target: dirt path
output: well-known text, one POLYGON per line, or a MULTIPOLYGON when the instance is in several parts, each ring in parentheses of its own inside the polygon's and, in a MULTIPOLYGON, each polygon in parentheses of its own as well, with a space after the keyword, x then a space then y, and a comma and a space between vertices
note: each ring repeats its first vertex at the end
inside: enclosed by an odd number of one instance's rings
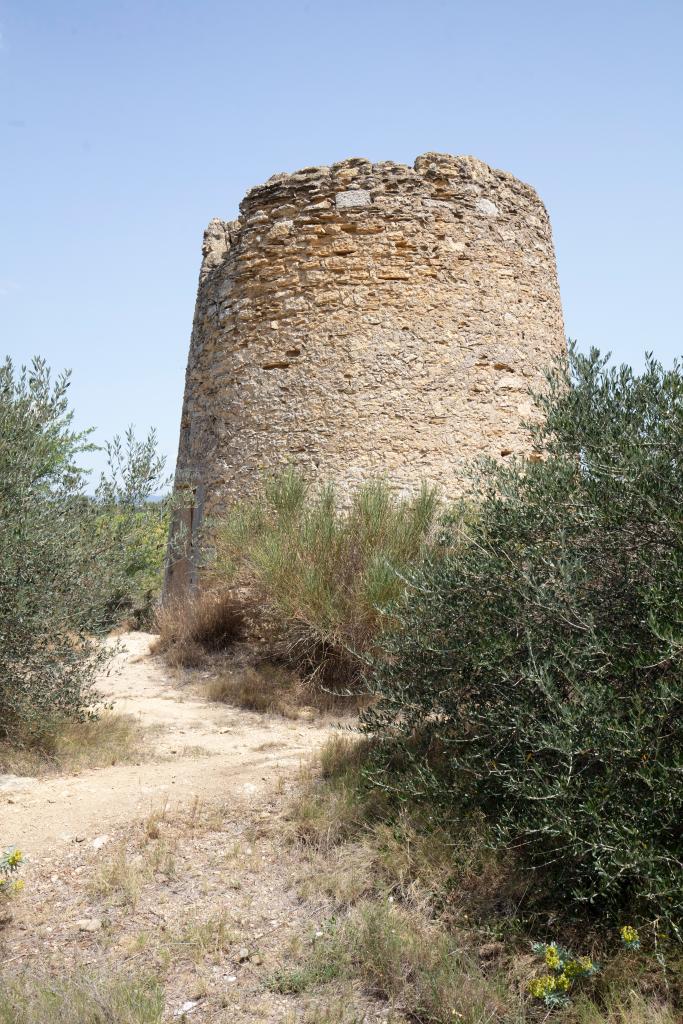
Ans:
POLYGON ((0 842, 20 841, 23 851, 34 863, 76 840, 90 841, 168 804, 186 804, 197 798, 206 801, 249 795, 271 785, 284 772, 291 773, 330 733, 328 726, 261 715, 202 700, 172 678, 160 659, 149 654, 152 635, 132 632, 122 637, 123 652, 118 655, 99 688, 114 704, 114 710, 132 715, 148 732, 148 750, 145 763, 117 765, 85 771, 78 775, 34 780, 7 780, 0 793, 0 842))
POLYGON ((119 711, 135 716, 146 731, 147 761, 88 770, 76 775, 29 780, 0 779, 0 840, 17 843, 28 858, 21 871, 26 887, 0 918, 0 989, 9 978, 18 986, 12 998, 23 1008, 16 1021, 79 1024, 96 1019, 179 1024, 388 1024, 406 1019, 348 979, 292 984, 277 981, 308 959, 318 938, 334 925, 335 901, 325 887, 326 867, 312 850, 297 842, 290 810, 302 791, 299 767, 333 730, 332 725, 247 712, 201 699, 201 672, 177 679, 149 651, 151 636, 139 633, 123 637, 124 650, 100 685, 119 711), (134 992, 142 985, 160 985, 163 1005, 159 1013, 146 1013, 134 992), (54 980, 65 1001, 57 1015, 34 1008, 53 1005, 54 980))

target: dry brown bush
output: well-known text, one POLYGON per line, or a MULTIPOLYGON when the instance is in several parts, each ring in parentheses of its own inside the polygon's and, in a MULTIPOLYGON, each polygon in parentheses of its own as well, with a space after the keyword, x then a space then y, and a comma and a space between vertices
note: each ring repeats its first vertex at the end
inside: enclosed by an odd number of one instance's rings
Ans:
POLYGON ((295 682, 291 673, 284 669, 277 671, 261 671, 251 666, 234 666, 223 672, 207 685, 206 695, 211 700, 231 704, 249 710, 261 712, 273 712, 283 714, 287 717, 297 717, 292 698, 295 690, 295 682))
POLYGON ((145 731, 132 716, 105 709, 98 717, 79 722, 66 721, 56 722, 37 737, 30 733, 15 732, 11 740, 0 740, 0 773, 40 776, 54 772, 76 773, 85 769, 138 761, 145 753, 145 731))
POLYGON ((203 663, 207 656, 227 649, 244 637, 246 625, 245 613, 241 602, 230 593, 206 591, 184 599, 170 599, 158 609, 156 622, 159 634, 153 652, 163 654, 167 663, 173 667, 197 667, 203 663))
POLYGON ((298 673, 284 665, 263 661, 253 665, 234 664, 227 667, 207 684, 206 695, 210 700, 222 702, 253 711, 278 714, 288 718, 296 718, 307 712, 343 714, 356 712, 359 700, 356 695, 347 696, 327 691, 307 679, 302 680, 298 673))

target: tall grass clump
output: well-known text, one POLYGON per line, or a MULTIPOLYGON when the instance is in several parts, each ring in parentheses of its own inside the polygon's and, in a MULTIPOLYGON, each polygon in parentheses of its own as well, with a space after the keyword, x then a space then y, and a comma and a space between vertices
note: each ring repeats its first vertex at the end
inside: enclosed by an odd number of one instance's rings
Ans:
POLYGON ((202 665, 208 655, 221 652, 243 637, 245 629, 245 613, 239 601, 228 592, 208 590, 182 600, 168 599, 157 610, 155 620, 159 635, 154 648, 155 652, 163 653, 166 661, 173 667, 193 668, 202 665))
POLYGON ((285 655, 313 677, 349 681, 355 679, 392 607, 403 590, 405 571, 423 557, 431 542, 438 506, 435 490, 423 487, 415 497, 397 498, 383 480, 361 484, 353 495, 348 509, 343 507, 331 485, 315 492, 297 472, 289 470, 268 482, 256 497, 234 506, 215 529, 216 559, 212 567, 213 577, 223 586, 251 596, 250 606, 264 609, 268 632, 285 655))
POLYGON ((467 521, 466 538, 414 571, 370 677, 377 699, 364 713, 364 730, 376 737, 370 776, 374 784, 407 800, 426 802, 442 822, 457 822, 466 808, 485 814, 494 844, 514 850, 517 862, 536 870, 530 892, 564 914, 597 914, 614 924, 649 922, 658 934, 680 937, 683 920, 683 501, 683 375, 678 364, 668 371, 649 357, 640 377, 627 368, 610 368, 597 351, 582 356, 572 349, 569 361, 550 374, 546 393, 538 399, 544 422, 532 430, 539 460, 485 468, 467 521))
POLYGON ((388 902, 361 901, 342 920, 331 922, 302 964, 277 971, 270 979, 270 987, 280 993, 289 994, 315 990, 330 983, 360 979, 372 994, 399 1008, 407 1019, 433 1024, 450 1024, 454 1019, 469 1024, 499 1021, 522 1024, 523 1016, 516 1012, 520 1001, 513 992, 506 991, 502 979, 489 970, 488 974, 444 932, 420 915, 388 902))
POLYGON ((156 978, 142 974, 128 975, 117 973, 104 976, 93 975, 82 969, 78 975, 57 977, 27 972, 14 976, 0 976, 0 1024, 101 1024, 161 1024, 164 1012, 164 993, 162 985, 156 978))

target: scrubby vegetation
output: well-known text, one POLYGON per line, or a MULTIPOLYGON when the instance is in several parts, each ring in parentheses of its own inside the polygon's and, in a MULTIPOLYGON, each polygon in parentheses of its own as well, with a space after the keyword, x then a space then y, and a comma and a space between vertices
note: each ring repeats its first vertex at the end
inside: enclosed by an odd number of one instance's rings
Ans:
POLYGON ((455 826, 467 811, 483 813, 497 848, 515 851, 521 865, 537 869, 532 889, 542 888, 548 904, 564 915, 601 914, 616 924, 627 918, 650 923, 656 934, 679 938, 683 914, 683 855, 681 766, 683 751, 683 534, 682 523, 683 377, 678 366, 667 372, 651 359, 640 378, 626 368, 610 369, 596 351, 585 357, 573 351, 570 364, 551 375, 548 392, 538 400, 545 419, 533 432, 542 461, 485 467, 463 537, 458 519, 458 542, 412 574, 410 584, 370 678, 378 700, 365 714, 363 728, 377 739, 370 777, 375 786, 411 801, 428 804, 435 816, 455 826))
POLYGON ((480 464, 466 500, 439 516, 432 495, 423 494, 416 506, 393 504, 386 490, 370 488, 371 521, 390 525, 369 535, 402 539, 385 547, 359 544, 366 500, 359 495, 345 515, 328 492, 315 496, 292 474, 274 483, 266 495, 234 511, 219 529, 215 575, 238 596, 241 588, 268 608, 278 638, 314 677, 364 679, 375 698, 360 716, 366 740, 359 745, 339 744, 323 753, 319 781, 303 795, 293 813, 297 839, 316 861, 310 888, 324 891, 344 912, 311 960, 288 967, 272 981, 279 991, 303 990, 335 977, 359 977, 424 1020, 451 1020, 447 1006, 467 1004, 463 984, 492 1002, 462 1012, 464 1019, 534 1019, 534 1003, 578 1021, 674 1020, 683 997, 677 985, 683 912, 682 755, 683 532, 682 527, 683 374, 677 365, 668 372, 650 358, 642 375, 611 367, 595 350, 585 357, 575 351, 550 373, 533 432, 534 459, 480 464), (477 950, 497 946, 495 968, 482 963, 477 950), (443 950, 444 973, 426 956, 443 950))
POLYGON ((361 980, 370 991, 381 994, 411 1018, 442 1024, 456 1019, 475 1024, 485 1021, 504 1021, 515 1024, 553 1018, 569 1024, 674 1024, 683 1003, 681 947, 642 944, 635 927, 616 928, 585 918, 569 921, 562 916, 561 900, 553 890, 552 908, 543 900, 527 899, 531 885, 517 852, 493 847, 489 823, 480 812, 463 815, 456 829, 445 827, 427 805, 407 801, 372 784, 367 772, 373 744, 347 736, 330 740, 289 806, 293 841, 301 848, 302 864, 298 890, 304 899, 331 899, 333 910, 327 926, 317 934, 313 945, 283 965, 271 976, 271 985, 280 992, 322 992, 345 981, 361 980), (558 940, 559 934, 575 950, 571 954, 558 940))
POLYGON ((94 501, 95 535, 99 555, 102 586, 100 601, 105 626, 126 622, 138 629, 152 626, 160 594, 168 534, 170 497, 158 498, 170 483, 170 478, 164 476, 165 458, 159 455, 156 432, 152 430, 142 441, 137 439, 131 427, 122 438, 118 435, 104 445, 107 456, 107 471, 101 474, 94 501))
POLYGON ((174 667, 194 668, 203 664, 207 655, 223 652, 237 641, 243 638, 245 631, 245 611, 241 604, 228 590, 203 590, 196 594, 177 599, 170 599, 157 609, 155 621, 159 636, 155 644, 155 651, 163 654, 168 664, 174 667))
POLYGON ((145 749, 145 730, 136 719, 131 716, 106 707, 96 706, 93 713, 83 720, 78 716, 74 718, 52 718, 43 720, 37 732, 32 734, 23 729, 9 734, 0 744, 0 772, 33 777, 45 776, 57 772, 76 773, 83 770, 139 761, 145 749))
POLYGON ((261 493, 251 500, 234 506, 228 515, 212 529, 216 557, 209 570, 214 586, 233 589, 256 612, 272 649, 300 668, 307 676, 334 683, 356 683, 379 632, 403 588, 402 572, 422 558, 432 536, 438 508, 437 493, 425 487, 415 498, 397 499, 383 481, 366 482, 353 494, 349 510, 344 510, 332 486, 314 492, 300 475, 290 470, 266 483, 261 493))
POLYGON ((92 449, 89 431, 75 431, 68 401, 69 375, 63 374, 53 381, 44 360, 35 360, 31 368, 16 371, 9 359, 0 368, 0 669, 0 736, 16 744, 46 742, 60 723, 86 720, 99 702, 92 685, 96 674, 109 655, 97 638, 119 620, 149 602, 161 572, 165 511, 149 501, 163 468, 153 435, 138 443, 130 431, 124 447, 117 438, 109 447, 110 473, 103 475, 94 498, 86 494, 87 473, 78 465, 82 454, 92 449))
MULTIPOLYGON (((329 710, 349 694, 362 695, 361 738, 338 738, 322 751, 317 769, 291 805, 291 833, 306 864, 299 881, 302 897, 323 895, 335 914, 309 947, 270 975, 270 987, 281 995, 361 983, 418 1021, 536 1021, 551 1013, 572 1024, 670 1024, 680 1016, 683 909, 683 518, 683 372, 648 361, 642 376, 573 350, 550 374, 533 431, 534 459, 480 464, 466 500, 446 510, 430 489, 402 500, 383 482, 365 483, 345 504, 330 487, 318 491, 289 470, 210 527, 214 559, 204 569, 204 590, 185 603, 168 603, 158 612, 159 648, 174 666, 213 665, 207 696, 244 707, 296 716, 301 702, 329 710)), ((132 433, 108 446, 109 470, 89 497, 78 457, 89 445, 88 435, 73 431, 65 376, 54 382, 40 361, 17 375, 9 362, 0 372, 0 725, 2 734, 55 752, 97 706, 91 683, 105 654, 99 638, 125 616, 144 623, 159 588, 167 506, 149 500, 163 472, 153 435, 139 443, 132 433)), ((141 874, 124 860, 113 860, 99 879, 100 891, 134 904, 141 874)), ((19 1005, 38 1014, 18 980, 19 1005)), ((158 1013, 154 989, 140 1013, 158 1013)))
POLYGON ((436 496, 427 490, 414 500, 396 501, 382 483, 362 486, 344 514, 330 489, 315 494, 292 472, 272 482, 260 496, 234 509, 218 528, 213 580, 267 609, 274 635, 295 662, 322 680, 365 678, 376 698, 362 716, 362 729, 375 740, 367 773, 375 789, 407 802, 427 806, 445 828, 459 828, 464 814, 481 814, 491 846, 514 854, 520 866, 535 871, 533 890, 564 916, 648 923, 658 942, 679 939, 683 910, 682 758, 683 542, 682 524, 683 376, 677 364, 668 372, 650 358, 642 375, 609 366, 596 350, 585 357, 572 348, 569 359, 549 373, 547 390, 537 397, 540 418, 531 429, 535 459, 481 464, 467 500, 438 520, 436 496))
POLYGON ((0 1024, 54 1024, 58 1021, 76 1024, 161 1024, 164 1008, 163 988, 153 976, 119 974, 105 977, 81 971, 77 976, 56 978, 45 975, 40 977, 33 973, 11 979, 4 979, 0 991, 0 1024))

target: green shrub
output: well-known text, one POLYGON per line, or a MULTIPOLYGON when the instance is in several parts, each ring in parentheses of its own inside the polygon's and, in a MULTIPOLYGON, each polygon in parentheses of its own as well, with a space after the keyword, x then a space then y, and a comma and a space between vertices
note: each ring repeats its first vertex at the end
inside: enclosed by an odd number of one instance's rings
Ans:
POLYGON ((456 820, 464 806, 485 812, 495 839, 540 872, 536 885, 554 906, 569 912, 582 908, 679 929, 683 910, 683 720, 682 709, 683 593, 683 377, 678 365, 668 372, 651 359, 639 378, 627 368, 610 369, 596 351, 585 357, 572 350, 569 363, 550 374, 548 391, 537 399, 545 420, 532 431, 540 460, 485 468, 465 532, 415 573, 370 678, 378 700, 364 715, 364 729, 380 740, 371 776, 375 783, 406 798, 430 801, 442 820, 456 820))
POLYGON ((251 592, 251 604, 266 608, 272 637, 274 632, 290 656, 309 673, 328 678, 352 680, 357 674, 391 606, 402 591, 404 570, 422 557, 430 542, 438 504, 435 492, 425 487, 412 499, 395 498, 386 484, 380 481, 362 484, 353 496, 348 511, 342 509, 331 486, 314 493, 300 475, 290 470, 269 482, 255 499, 234 506, 227 516, 215 526, 216 559, 210 571, 218 584, 251 592))
POLYGON ((117 624, 127 615, 137 627, 150 626, 161 589, 170 518, 170 498, 159 499, 158 494, 168 486, 169 479, 164 477, 165 458, 159 455, 156 432, 153 428, 144 440, 137 439, 131 426, 122 438, 118 435, 104 445, 107 456, 107 471, 101 475, 94 502, 96 542, 100 551, 101 604, 104 625, 117 624))
POLYGON ((10 360, 0 367, 0 615, 0 735, 18 735, 19 731, 38 732, 47 721, 86 715, 96 701, 92 686, 96 671, 105 656, 88 633, 92 623, 93 550, 84 523, 88 503, 83 494, 84 475, 74 460, 90 447, 86 432, 74 432, 67 400, 68 374, 61 375, 53 384, 46 363, 36 359, 30 371, 25 369, 16 374, 10 360))
POLYGON ((0 638, 0 736, 23 742, 39 738, 63 720, 82 720, 92 714, 99 700, 93 686, 97 673, 110 655, 97 638, 153 589, 160 577, 164 527, 162 510, 147 501, 164 465, 156 456, 154 435, 139 443, 129 431, 124 448, 117 439, 108 447, 111 473, 103 478, 95 498, 86 494, 87 473, 77 464, 81 455, 94 447, 89 441, 89 431, 77 432, 72 429, 73 413, 68 404, 69 374, 62 374, 54 382, 44 360, 35 359, 31 368, 16 371, 9 359, 0 368, 0 638))

